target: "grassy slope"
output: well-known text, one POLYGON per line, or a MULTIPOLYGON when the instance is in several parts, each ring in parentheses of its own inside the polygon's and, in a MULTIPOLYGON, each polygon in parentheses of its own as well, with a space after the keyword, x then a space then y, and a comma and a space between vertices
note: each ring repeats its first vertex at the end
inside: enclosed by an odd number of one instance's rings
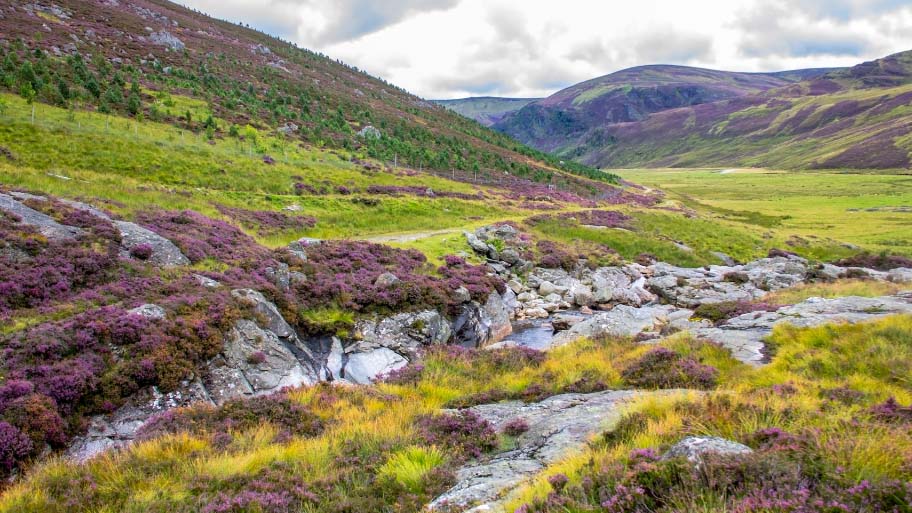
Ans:
POLYGON ((0 88, 19 93, 31 89, 37 100, 80 108, 101 109, 161 119, 201 132, 208 113, 227 121, 215 127, 216 133, 225 134, 231 124, 271 129, 293 123, 300 128, 289 135, 292 140, 319 147, 344 148, 364 146, 374 157, 442 171, 470 171, 494 179, 504 177, 504 172, 546 182, 579 182, 573 173, 581 172, 600 179, 601 175, 569 163, 564 170, 556 159, 522 146, 504 136, 346 65, 249 29, 213 19, 164 0, 145 0, 109 5, 99 0, 81 1, 67 0, 55 3, 64 12, 60 17, 33 5, 6 7, 0 25, 6 44, 0 48, 0 88), (190 96, 206 105, 206 109, 191 109, 192 119, 184 119, 184 109, 152 109, 152 98, 142 94, 139 109, 130 109, 130 87, 134 81, 146 92, 190 96), (377 126, 385 136, 375 141, 362 140, 354 134, 367 125, 377 126), (152 42, 153 35, 165 33, 177 38, 184 47, 177 50, 152 42), (80 64, 73 58, 73 45, 83 58, 80 64))

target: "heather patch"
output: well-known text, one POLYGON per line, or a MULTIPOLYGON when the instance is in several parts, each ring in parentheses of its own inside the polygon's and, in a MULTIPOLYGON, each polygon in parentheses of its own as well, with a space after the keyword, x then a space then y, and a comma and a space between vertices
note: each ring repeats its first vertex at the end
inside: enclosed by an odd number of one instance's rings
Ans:
POLYGON ((717 385, 718 372, 715 368, 700 363, 692 358, 684 356, 672 350, 660 347, 650 351, 624 369, 621 375, 627 385, 634 388, 647 388, 651 389, 678 388, 712 389, 717 385))
POLYGON ((303 231, 314 227, 318 221, 313 217, 300 215, 288 215, 281 212, 243 209, 221 205, 216 205, 217 210, 223 215, 237 222, 247 229, 256 231, 259 235, 267 235, 285 231, 303 231))
POLYGON ((882 271, 888 271, 897 268, 912 268, 912 259, 899 255, 884 253, 874 254, 865 252, 854 256, 842 259, 836 262, 836 265, 847 267, 859 267, 870 268, 882 271))
POLYGON ((402 250, 383 245, 360 241, 328 241, 307 249, 308 258, 302 268, 308 279, 295 287, 297 298, 306 309, 313 309, 332 305, 357 312, 374 311, 388 312, 429 308, 444 310, 457 305, 454 290, 462 286, 466 288, 474 300, 484 301, 492 291, 504 289, 502 281, 490 275, 485 267, 472 265, 457 257, 447 257, 443 266, 435 270, 418 250, 402 250), (396 281, 389 283, 377 279, 388 272, 397 277, 396 281))
POLYGON ((47 306, 51 303, 66 301, 82 291, 110 283, 124 276, 119 261, 119 234, 109 222, 49 201, 33 201, 35 206, 52 207, 61 220, 86 230, 78 238, 71 240, 49 239, 43 236, 34 228, 19 223, 20 220, 8 215, 0 215, 0 298, 0 318, 17 309, 47 306))
POLYGON ((136 219, 138 223, 175 243, 192 263, 198 263, 208 258, 234 266, 252 266, 269 258, 269 250, 261 246, 251 237, 245 234, 238 228, 226 222, 210 218, 190 210, 181 211, 148 210, 137 213, 136 219))
POLYGON ((169 410, 150 419, 141 429, 138 434, 139 439, 149 439, 167 434, 188 433, 196 435, 212 435, 248 431, 259 426, 265 421, 272 425, 284 436, 298 436, 307 437, 319 434, 323 429, 323 422, 304 406, 291 400, 284 393, 265 397, 232 399, 217 407, 205 405, 169 410))
POLYGON ((241 314, 227 292, 180 294, 171 292, 161 303, 171 313, 164 319, 149 319, 115 306, 94 309, 62 321, 44 323, 4 337, 0 341, 2 380, 0 384, 0 417, 28 437, 32 443, 28 457, 35 456, 47 446, 60 449, 74 435, 86 429, 82 418, 88 415, 113 411, 129 397, 144 387, 155 386, 164 392, 175 389, 181 380, 199 370, 198 366, 222 351, 223 335, 241 314))
POLYGON ((438 445, 446 448, 458 458, 477 458, 497 447, 497 435, 491 424, 470 410, 464 410, 456 413, 424 416, 417 419, 416 424, 418 437, 429 445, 438 445))

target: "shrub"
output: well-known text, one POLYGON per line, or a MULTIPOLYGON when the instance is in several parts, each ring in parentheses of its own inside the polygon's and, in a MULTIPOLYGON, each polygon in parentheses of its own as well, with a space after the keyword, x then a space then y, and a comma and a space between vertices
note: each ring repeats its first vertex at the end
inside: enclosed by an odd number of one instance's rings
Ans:
POLYGON ((245 228, 256 231, 263 236, 289 230, 305 230, 316 226, 316 219, 309 216, 293 216, 274 211, 259 211, 216 205, 217 210, 228 218, 238 222, 245 228))
POLYGON ((33 446, 29 437, 22 433, 17 428, 6 422, 0 420, 0 473, 5 474, 10 472, 17 464, 31 453, 33 446))
POLYGON ((490 423, 468 409, 454 414, 428 415, 417 418, 416 425, 418 437, 428 445, 435 445, 447 448, 461 458, 478 458, 484 453, 497 447, 497 435, 490 423))
POLYGON ((728 272, 723 275, 723 281, 738 284, 742 284, 749 283, 750 279, 747 273, 736 271, 728 272))
POLYGON ((782 306, 763 302, 739 301, 726 301, 728 302, 710 303, 703 303, 694 310, 694 316, 712 321, 717 324, 741 315, 754 312, 769 312, 778 310, 782 306))
POLYGON ((890 397, 884 402, 876 405, 870 408, 870 414, 876 419, 884 422, 893 423, 912 423, 912 406, 902 406, 894 397, 890 397))
POLYGON ((870 268, 882 271, 888 271, 897 268, 912 268, 912 259, 899 255, 893 255, 885 253, 875 254, 865 252, 854 256, 837 261, 836 265, 847 267, 859 267, 870 268))
POLYGON ((130 250, 130 255, 135 258, 141 260, 147 260, 152 257, 154 251, 151 245, 147 244, 140 244, 133 246, 130 250))
POLYGON ((393 370, 383 376, 382 378, 385 383, 396 385, 417 385, 421 380, 425 366, 421 364, 413 362, 401 368, 393 370))
POLYGON ((272 468, 267 468, 254 475, 243 473, 215 483, 211 483, 204 480, 197 484, 198 489, 217 488, 215 494, 203 494, 208 498, 200 510, 203 513, 245 513, 249 512, 268 513, 290 513, 307 510, 318 502, 319 498, 303 480, 295 476, 290 469, 277 465, 272 468))
POLYGON ((504 434, 515 437, 520 435, 524 433, 529 430, 529 424, 525 419, 521 418, 514 418, 509 421, 503 426, 502 430, 504 434))
POLYGON ((701 364, 697 361, 666 348, 659 347, 651 350, 638 360, 622 371, 622 377, 627 385, 638 388, 664 389, 669 388, 688 388, 711 389, 716 386, 718 371, 713 367, 701 364))

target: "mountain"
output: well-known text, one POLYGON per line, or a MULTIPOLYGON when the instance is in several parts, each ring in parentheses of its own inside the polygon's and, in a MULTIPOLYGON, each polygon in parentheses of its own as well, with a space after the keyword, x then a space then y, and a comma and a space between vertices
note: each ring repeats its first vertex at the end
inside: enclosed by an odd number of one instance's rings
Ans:
POLYGON ((912 52, 904 52, 844 69, 816 69, 754 74, 732 73, 671 66, 647 66, 626 70, 570 87, 506 116, 493 127, 535 147, 590 165, 606 168, 625 167, 751 166, 793 169, 828 168, 888 169, 909 167, 912 140, 906 136, 912 131, 909 105, 912 100, 912 52))
POLYGON ((522 108, 531 103, 540 99, 486 97, 472 97, 463 99, 447 100, 435 100, 435 102, 463 116, 473 119, 485 126, 490 126, 498 122, 505 116, 522 108))
POLYGON ((618 123, 642 121, 655 112, 737 98, 785 86, 806 76, 805 72, 789 72, 769 74, 736 73, 680 66, 652 65, 631 68, 581 83, 562 90, 549 97, 530 104, 507 116, 494 125, 495 128, 523 142, 551 152, 568 153, 578 145, 577 139, 597 128, 618 123))
POLYGON ((210 18, 165 0, 107 1, 62 0, 57 2, 7 3, 0 10, 3 42, 11 51, 5 57, 0 86, 63 107, 77 105, 108 112, 185 124, 192 130, 214 130, 216 136, 228 135, 232 125, 274 131, 281 128, 288 137, 307 145, 360 151, 366 156, 418 168, 443 172, 470 171, 474 179, 500 180, 505 173, 528 180, 574 182, 571 172, 600 180, 606 175, 570 163, 564 169, 557 159, 522 146, 501 135, 481 127, 441 107, 341 63, 248 28, 210 18), (181 94, 203 101, 207 106, 201 118, 186 113, 150 107, 164 94, 181 94), (226 121, 224 126, 204 126, 209 116, 226 121), (371 125, 380 130, 358 133, 371 125))

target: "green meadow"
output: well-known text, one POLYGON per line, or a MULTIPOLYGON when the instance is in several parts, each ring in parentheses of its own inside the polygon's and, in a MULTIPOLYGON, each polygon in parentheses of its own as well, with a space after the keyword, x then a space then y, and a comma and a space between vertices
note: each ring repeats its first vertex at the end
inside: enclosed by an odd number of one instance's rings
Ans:
POLYGON ((885 251, 909 255, 912 251, 912 174, 880 174, 872 172, 831 172, 813 171, 787 172, 757 169, 743 170, 704 169, 700 170, 662 169, 658 170, 627 170, 619 172, 625 179, 665 191, 668 202, 694 210, 703 218, 734 222, 751 227, 755 234, 762 237, 789 240, 794 244, 805 242, 822 242, 827 239, 853 244, 875 252, 885 251))

